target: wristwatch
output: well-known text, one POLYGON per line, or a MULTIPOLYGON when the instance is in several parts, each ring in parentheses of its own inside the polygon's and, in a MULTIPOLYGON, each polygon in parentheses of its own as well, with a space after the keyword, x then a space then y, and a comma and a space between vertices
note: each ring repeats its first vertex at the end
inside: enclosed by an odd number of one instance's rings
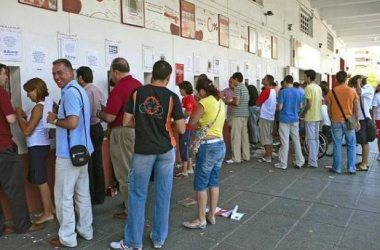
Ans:
POLYGON ((53 122, 54 125, 56 125, 58 120, 59 119, 55 119, 53 122))

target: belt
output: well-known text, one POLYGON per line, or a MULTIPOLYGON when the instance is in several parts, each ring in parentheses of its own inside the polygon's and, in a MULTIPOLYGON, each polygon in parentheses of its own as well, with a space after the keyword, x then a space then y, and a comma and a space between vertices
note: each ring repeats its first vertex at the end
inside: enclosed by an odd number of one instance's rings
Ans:
POLYGON ((219 142, 223 142, 223 139, 219 138, 215 138, 217 139, 205 140, 204 140, 200 143, 203 144, 210 144, 219 142))

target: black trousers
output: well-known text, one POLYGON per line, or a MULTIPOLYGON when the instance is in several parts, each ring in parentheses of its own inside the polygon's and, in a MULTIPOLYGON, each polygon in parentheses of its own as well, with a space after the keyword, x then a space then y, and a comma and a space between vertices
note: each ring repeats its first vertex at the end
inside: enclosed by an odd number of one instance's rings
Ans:
POLYGON ((88 167, 89 177, 90 191, 92 204, 97 203, 103 203, 105 198, 105 185, 103 164, 102 157, 102 146, 103 142, 104 134, 103 128, 100 123, 93 125, 91 125, 90 130, 91 139, 93 144, 94 150, 91 156, 88 167))
MULTIPOLYGON (((31 225, 28 208, 26 200, 25 192, 24 179, 22 173, 22 166, 18 154, 11 148, 10 148, 0 151, 0 185, 3 189, 8 199, 12 213, 14 222, 15 229, 16 233, 21 233, 28 229, 31 225)), ((0 235, 3 233, 4 227, 5 218, 2 207, 1 202, 0 203, 0 235)))

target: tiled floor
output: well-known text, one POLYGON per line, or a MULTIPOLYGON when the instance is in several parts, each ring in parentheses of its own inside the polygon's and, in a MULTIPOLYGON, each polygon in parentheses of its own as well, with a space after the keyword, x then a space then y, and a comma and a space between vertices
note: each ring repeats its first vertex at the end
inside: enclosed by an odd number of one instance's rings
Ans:
MULTIPOLYGON (((325 157, 320 160, 318 169, 299 169, 275 170, 269 163, 258 163, 255 158, 248 163, 224 165, 221 172, 221 192, 220 207, 229 208, 239 205, 239 211, 246 214, 240 221, 236 221, 218 217, 216 225, 209 226, 204 230, 189 230, 182 227, 182 222, 193 219, 196 213, 196 206, 186 207, 177 204, 177 201, 192 195, 192 178, 176 180, 173 189, 170 225, 170 235, 165 244, 163 249, 279 249, 283 250, 310 249, 353 249, 380 249, 380 162, 376 162, 377 148, 372 144, 371 167, 369 172, 358 172, 355 176, 344 173, 337 175, 329 173, 323 166, 331 164, 333 158, 325 157)), ((112 215, 123 207, 120 197, 107 199, 104 205, 94 207, 94 222, 95 236, 92 241, 78 240, 78 249, 109 249, 109 242, 123 238, 124 221, 112 219, 112 215)), ((57 234, 58 222, 46 224, 44 230, 31 234, 4 236, 0 238, 0 249, 54 249, 49 244, 49 240, 57 234)), ((144 237, 144 249, 152 249, 149 237, 150 229, 147 225, 144 237)), ((148 221, 151 217, 152 196, 148 199, 148 221)))

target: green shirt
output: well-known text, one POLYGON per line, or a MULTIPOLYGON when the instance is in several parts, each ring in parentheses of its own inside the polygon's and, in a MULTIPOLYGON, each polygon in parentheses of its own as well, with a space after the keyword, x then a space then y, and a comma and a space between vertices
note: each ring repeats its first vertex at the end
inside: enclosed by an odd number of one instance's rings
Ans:
POLYGON ((311 102, 311 106, 310 108, 305 115, 305 121, 312 122, 321 121, 322 119, 321 107, 322 105, 322 92, 321 87, 314 82, 312 82, 306 87, 305 92, 305 99, 309 100, 311 102))

